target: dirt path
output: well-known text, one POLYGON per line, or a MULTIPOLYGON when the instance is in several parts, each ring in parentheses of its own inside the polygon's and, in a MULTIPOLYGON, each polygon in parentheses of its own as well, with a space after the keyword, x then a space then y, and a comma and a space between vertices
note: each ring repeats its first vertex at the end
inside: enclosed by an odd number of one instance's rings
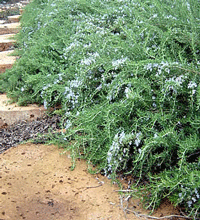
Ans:
POLYGON ((128 214, 126 219, 123 211, 120 207, 119 194, 115 190, 119 189, 106 178, 101 176, 88 174, 87 167, 85 161, 78 161, 74 171, 70 171, 71 163, 70 155, 62 154, 63 149, 59 149, 55 146, 25 144, 11 149, 0 155, 0 219, 10 219, 14 220, 23 219, 33 220, 37 219, 50 220, 65 220, 72 219, 76 220, 93 219, 110 219, 114 220, 133 219, 138 219, 132 214, 128 214))

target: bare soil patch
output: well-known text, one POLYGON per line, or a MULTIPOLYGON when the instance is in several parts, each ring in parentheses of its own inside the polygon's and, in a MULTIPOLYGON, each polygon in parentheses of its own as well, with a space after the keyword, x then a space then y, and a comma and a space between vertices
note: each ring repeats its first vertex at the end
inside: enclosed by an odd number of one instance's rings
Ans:
POLYGON ((115 192, 118 188, 114 185, 105 177, 98 175, 92 175, 87 172, 87 164, 83 161, 77 161, 77 165, 74 171, 71 171, 71 160, 69 154, 62 154, 63 150, 59 149, 55 146, 24 144, 8 150, 0 155, 0 176, 1 180, 0 187, 0 219, 10 219, 14 220, 25 219, 31 220, 40 219, 51 220, 55 219, 57 220, 78 219, 82 220, 87 219, 111 219, 115 220, 132 219, 138 219, 132 214, 128 214, 126 219, 123 211, 120 206, 119 194, 115 192))
MULTIPOLYGON (((49 146, 45 145, 23 144, 8 150, 0 155, 0 219, 6 219, 18 220, 22 219, 33 220, 66 220, 70 219, 77 220, 95 220, 99 219, 120 220, 125 220, 146 219, 136 217, 132 212, 124 214, 121 204, 120 195, 115 191, 119 189, 116 184, 112 184, 110 180, 98 174, 92 175, 88 173, 88 168, 86 162, 81 160, 77 162, 75 170, 71 171, 71 160, 70 156, 67 152, 63 153, 63 149, 58 149, 58 147, 53 145, 49 146)), ((159 217, 171 214, 177 213, 170 203, 164 203, 155 215, 159 217)), ((139 201, 130 199, 129 202, 129 208, 140 213, 146 213, 139 205, 139 201)), ((170 218, 174 220, 179 218, 170 218)))

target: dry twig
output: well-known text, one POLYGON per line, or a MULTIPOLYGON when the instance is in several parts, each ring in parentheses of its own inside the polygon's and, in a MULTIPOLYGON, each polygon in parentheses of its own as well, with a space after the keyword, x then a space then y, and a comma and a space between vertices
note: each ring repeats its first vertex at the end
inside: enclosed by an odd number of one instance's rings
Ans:
POLYGON ((158 220, 162 219, 175 217, 180 218, 189 219, 193 219, 191 217, 176 215, 172 215, 160 217, 151 216, 143 214, 140 214, 132 210, 128 209, 126 209, 126 210, 135 214, 136 216, 141 217, 149 218, 154 219, 160 219, 158 220))
MULTIPOLYGON (((124 213, 130 212, 134 213, 137 217, 142 218, 140 217, 147 219, 147 218, 152 219, 159 219, 157 220, 165 219, 169 219, 174 217, 178 218, 187 219, 192 219, 192 217, 177 215, 173 215, 158 217, 148 215, 144 214, 140 214, 137 212, 133 210, 130 210, 128 207, 128 201, 130 197, 131 196, 129 196, 125 198, 123 197, 125 196, 120 196, 121 202, 121 208, 123 209, 124 213), (126 207, 124 207, 124 201, 126 201, 126 207)), ((130 190, 115 190, 117 191, 121 192, 120 191, 124 192, 125 191, 129 192, 132 190, 128 191, 130 190)), ((126 217, 126 214, 125 215, 126 217)))
POLYGON ((92 188, 96 188, 102 186, 104 184, 100 183, 99 185, 95 186, 89 186, 85 188, 87 189, 92 188))
POLYGON ((137 192, 137 190, 113 190, 116 192, 137 192))

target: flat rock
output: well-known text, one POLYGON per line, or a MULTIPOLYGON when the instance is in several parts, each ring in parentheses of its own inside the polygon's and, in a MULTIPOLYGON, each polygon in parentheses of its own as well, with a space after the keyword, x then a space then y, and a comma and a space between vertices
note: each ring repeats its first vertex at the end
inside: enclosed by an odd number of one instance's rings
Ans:
POLYGON ((0 128, 1 128, 12 125, 13 124, 19 121, 25 120, 27 121, 31 121, 43 116, 46 110, 43 106, 39 107, 35 104, 33 104, 26 106, 19 106, 15 103, 9 104, 10 101, 5 94, 0 94, 0 128))
POLYGON ((15 15, 11 16, 8 16, 8 21, 11 22, 19 22, 19 21, 21 17, 21 15, 15 15))
POLYGON ((0 35, 0 52, 9 50, 9 49, 13 47, 13 45, 16 41, 14 39, 10 39, 15 35, 13 34, 8 34, 4 35, 0 35))
POLYGON ((30 0, 26 1, 21 1, 21 4, 24 6, 28 4, 29 4, 30 0))
POLYGON ((6 72, 4 71, 7 69, 13 68, 12 67, 17 58, 16 56, 8 56, 14 51, 12 50, 8 51, 6 51, 0 52, 0 73, 6 72))
POLYGON ((0 35, 7 34, 14 34, 19 32, 20 24, 19 22, 16 22, 14 23, 0 24, 0 35))
MULTIPOLYGON (((7 22, 4 20, 0 20, 0 24, 3 24, 7 22)), ((0 12, 1 12, 1 11, 0 10, 0 12)))

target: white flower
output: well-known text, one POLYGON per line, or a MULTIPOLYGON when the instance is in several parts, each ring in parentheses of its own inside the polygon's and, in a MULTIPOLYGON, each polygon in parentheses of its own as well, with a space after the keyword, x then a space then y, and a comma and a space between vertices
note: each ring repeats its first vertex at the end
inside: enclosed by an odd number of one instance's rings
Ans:
POLYGON ((188 88, 196 88, 197 86, 197 84, 195 82, 191 81, 190 81, 188 85, 188 88))
POLYGON ((196 90, 192 90, 192 94, 193 96, 196 92, 196 90))
POLYGON ((123 142, 124 137, 125 139, 125 132, 123 130, 122 132, 119 136, 119 143, 122 144, 123 142))
POLYGON ((74 48, 79 46, 81 44, 79 42, 75 41, 76 42, 72 42, 69 46, 64 49, 64 52, 67 53, 74 48))
POLYGON ((101 90, 102 86, 102 84, 101 84, 95 89, 100 90, 101 90))
POLYGON ((140 136, 141 138, 142 133, 141 132, 137 132, 139 133, 136 133, 135 145, 138 147, 141 141, 140 136))
POLYGON ((186 5, 189 12, 190 10, 190 6, 189 2, 186 1, 186 5))
POLYGON ((82 85, 82 81, 77 78, 76 80, 71 80, 70 83, 70 87, 73 88, 77 88, 81 86, 82 85))
POLYGON ((164 17, 168 19, 170 18, 176 20, 177 20, 177 18, 172 16, 173 15, 169 15, 164 17))
POLYGON ((154 137, 155 138, 159 137, 158 136, 155 132, 154 137))
POLYGON ((192 202, 192 201, 188 201, 187 203, 189 208, 190 206, 191 208, 192 202))
POLYGON ((87 66, 91 65, 91 64, 96 62, 95 58, 99 57, 99 55, 96 51, 95 53, 88 53, 90 56, 87 58, 81 60, 81 64, 84 65, 89 65, 87 66))
POLYGON ((99 53, 96 52, 91 55, 96 58, 97 57, 99 57, 99 53))
POLYGON ((91 47, 91 42, 87 43, 89 44, 84 44, 83 46, 84 48, 88 48, 91 47))
POLYGON ((59 82, 58 78, 55 82, 54 80, 54 84, 57 84, 59 82))
POLYGON ((61 74, 57 74, 59 75, 59 80, 62 81, 62 75, 61 74))
POLYGON ((196 188, 195 189, 195 193, 198 200, 200 197, 198 192, 196 188))
POLYGON ((131 90, 127 87, 126 86, 125 93, 127 100, 130 96, 130 94, 131 90))
POLYGON ((94 61, 95 63, 95 59, 91 57, 89 58, 87 58, 83 60, 81 60, 81 64, 84 65, 88 65, 88 66, 92 64, 94 61))
POLYGON ((112 65, 115 69, 115 70, 119 68, 119 66, 120 66, 126 62, 127 58, 127 57, 124 58, 112 61, 112 65))
POLYGON ((44 100, 44 108, 47 109, 47 106, 48 104, 46 100, 44 100))
POLYGON ((196 198, 192 197, 193 202, 196 202, 196 198))
POLYGON ((152 63, 150 63, 146 65, 145 68, 147 70, 153 71, 152 70, 152 63))
POLYGON ((170 73, 170 69, 169 68, 165 68, 165 71, 169 74, 170 73))
POLYGON ((65 128, 66 130, 72 126, 72 124, 70 120, 68 120, 67 119, 65 128))
POLYGON ((155 18, 159 15, 155 14, 151 17, 154 18, 155 18))
POLYGON ((184 82, 184 77, 185 76, 181 75, 174 80, 180 85, 184 82))

